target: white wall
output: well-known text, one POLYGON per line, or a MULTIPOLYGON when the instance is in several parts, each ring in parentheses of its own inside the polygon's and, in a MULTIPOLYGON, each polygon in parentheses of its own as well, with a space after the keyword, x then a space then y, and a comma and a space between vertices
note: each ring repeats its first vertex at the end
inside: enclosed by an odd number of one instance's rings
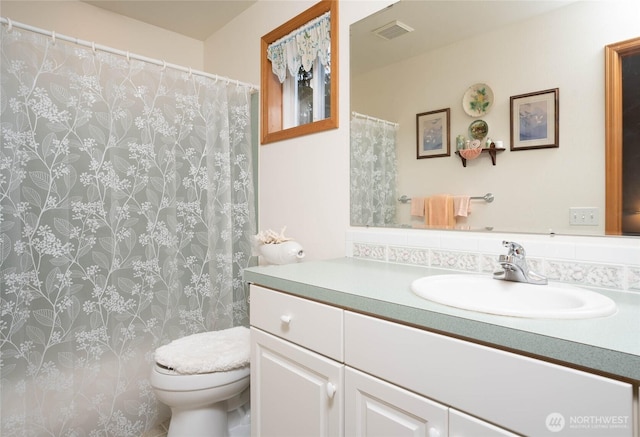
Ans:
MULTIPOLYGON (((466 224, 479 228, 488 226, 507 231, 524 231, 604 234, 604 45, 638 36, 637 18, 640 14, 640 4, 636 1, 616 2, 590 1, 575 3, 524 23, 492 31, 358 77, 352 83, 353 110, 399 123, 398 145, 399 193, 421 197, 445 192, 478 196, 492 191, 496 199, 494 203, 473 202, 471 215, 466 224), (494 108, 483 119, 489 124, 489 138, 503 141, 508 150, 510 142, 510 96, 559 87, 560 113, 560 148, 500 153, 495 168, 485 154, 463 168, 455 153, 455 136, 467 133, 469 124, 475 119, 463 113, 461 101, 466 89, 478 81, 488 84, 495 94, 494 108), (451 157, 416 160, 416 114, 451 107, 451 157), (594 206, 600 208, 600 227, 570 227, 568 222, 570 206, 594 206)), ((400 223, 410 223, 409 205, 398 205, 400 223)))
MULTIPOLYGON (((391 1, 341 0, 339 6, 340 37, 339 58, 339 129, 260 146, 259 193, 259 228, 279 230, 286 226, 286 235, 296 238, 305 248, 308 260, 339 257, 345 255, 345 232, 349 225, 349 30, 350 24, 391 3, 391 1)), ((260 84, 260 38, 267 33, 313 5, 317 1, 283 1, 261 0, 228 25, 205 42, 206 68, 220 74, 256 84, 260 84)))
MULTIPOLYGON (((334 130, 262 146, 260 150, 259 200, 261 229, 288 227, 287 234, 297 238, 305 247, 309 260, 343 256, 345 252, 345 232, 349 227, 349 100, 349 28, 350 24, 394 2, 390 0, 340 0, 340 97, 339 101, 340 127, 334 130)), ((260 72, 259 59, 260 37, 312 5, 315 1, 283 1, 261 0, 204 43, 96 8, 80 2, 50 2, 10 1, 2 0, 0 14, 14 20, 150 57, 211 72, 243 81, 259 84, 260 72)), ((602 107, 602 81, 595 88, 584 90, 583 105, 588 112, 602 107)), ((585 39, 599 38, 599 29, 570 29, 585 39)), ((582 110, 578 115, 572 113, 562 116, 580 119, 587 132, 594 127, 584 122, 582 110)), ((609 42, 625 39, 622 35, 615 35, 609 42)), ((574 68, 576 77, 581 74, 581 65, 574 68)), ((498 169, 505 158, 499 157, 498 169)), ((561 87, 561 109, 563 104, 563 91, 561 87)), ((596 125, 602 122, 594 116, 596 125)), ((486 80, 480 76, 477 81, 486 80)))
MULTIPOLYGON (((287 225, 287 235, 294 237, 304 245, 309 260, 342 256, 345 252, 345 231, 349 225, 349 29, 350 24, 393 2, 389 0, 341 0, 339 8, 340 30, 339 129, 266 145, 260 148, 259 202, 260 210, 260 228, 278 230, 287 225)), ((262 0, 251 7, 204 43, 76 1, 10 1, 2 0, 0 14, 13 20, 138 54, 256 84, 260 84, 260 37, 313 5, 317 1, 279 0, 262 0)))
POLYGON ((11 20, 87 41, 136 54, 199 70, 203 70, 203 42, 101 9, 79 1, 22 1, 2 0, 0 4, 0 15, 11 20))

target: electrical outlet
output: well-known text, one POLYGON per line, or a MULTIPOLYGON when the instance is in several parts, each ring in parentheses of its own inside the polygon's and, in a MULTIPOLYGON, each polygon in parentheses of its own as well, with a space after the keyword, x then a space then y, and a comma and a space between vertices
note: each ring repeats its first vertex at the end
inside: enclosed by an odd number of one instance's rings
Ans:
POLYGON ((569 210, 570 215, 569 220, 569 225, 582 226, 597 226, 599 223, 599 211, 597 207, 570 207, 569 210))

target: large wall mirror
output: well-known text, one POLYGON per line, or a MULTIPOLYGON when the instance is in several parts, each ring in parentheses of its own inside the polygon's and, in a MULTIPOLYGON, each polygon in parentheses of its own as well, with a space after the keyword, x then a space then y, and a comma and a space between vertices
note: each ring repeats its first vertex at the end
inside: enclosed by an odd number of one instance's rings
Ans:
POLYGON ((398 198, 422 198, 444 193, 472 197, 469 214, 456 220, 455 229, 584 235, 604 235, 606 206, 605 174, 605 46, 639 36, 636 17, 640 16, 640 3, 636 1, 424 1, 402 0, 351 26, 351 78, 352 142, 373 134, 353 130, 356 120, 366 120, 393 127, 385 135, 395 137, 395 156, 376 156, 352 147, 352 175, 361 174, 359 179, 352 178, 352 194, 363 179, 358 165, 384 162, 397 173, 391 177, 378 168, 369 179, 394 180, 393 193, 374 207, 384 210, 370 223, 354 222, 354 211, 361 207, 352 208, 352 225, 424 227, 424 220, 411 214, 411 202, 402 203, 398 198), (559 92, 558 148, 510 150, 511 98, 557 88, 559 92), (427 159, 416 159, 416 115, 450 107, 451 154, 427 159), (469 136, 470 125, 479 120, 485 121, 490 139, 506 149, 494 157, 484 153, 464 165, 455 152, 457 135, 469 136), (491 109, 480 115, 468 113, 463 106, 467 90, 477 84, 487 84, 491 92, 491 109), (491 193, 493 202, 486 201, 486 193, 491 193))

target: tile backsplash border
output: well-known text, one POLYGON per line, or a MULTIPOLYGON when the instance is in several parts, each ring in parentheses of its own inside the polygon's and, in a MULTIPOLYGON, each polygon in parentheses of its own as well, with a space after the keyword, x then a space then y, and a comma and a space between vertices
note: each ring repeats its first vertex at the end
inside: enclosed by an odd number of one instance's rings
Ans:
POLYGON ((346 232, 346 256, 396 263, 416 265, 460 271, 491 274, 497 266, 497 255, 506 253, 502 240, 514 241, 524 246, 532 269, 545 275, 552 281, 631 292, 640 292, 640 239, 628 237, 608 237, 491 233, 460 231, 433 231, 410 229, 352 228, 346 232))

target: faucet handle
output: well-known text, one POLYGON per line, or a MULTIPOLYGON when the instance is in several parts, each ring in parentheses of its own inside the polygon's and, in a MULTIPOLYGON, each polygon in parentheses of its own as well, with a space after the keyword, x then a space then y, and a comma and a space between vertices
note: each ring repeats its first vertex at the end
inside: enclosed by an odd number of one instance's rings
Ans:
POLYGON ((525 257, 526 253, 524 247, 517 243, 508 241, 504 241, 502 242, 503 246, 504 246, 508 248, 508 255, 515 255, 521 257, 525 257))

